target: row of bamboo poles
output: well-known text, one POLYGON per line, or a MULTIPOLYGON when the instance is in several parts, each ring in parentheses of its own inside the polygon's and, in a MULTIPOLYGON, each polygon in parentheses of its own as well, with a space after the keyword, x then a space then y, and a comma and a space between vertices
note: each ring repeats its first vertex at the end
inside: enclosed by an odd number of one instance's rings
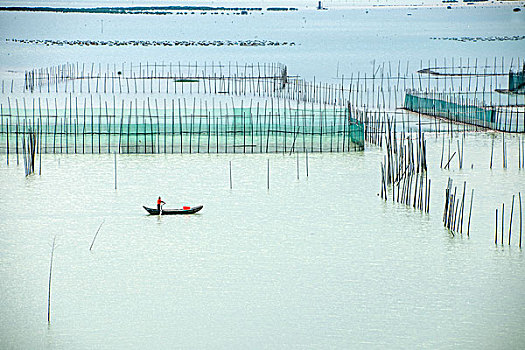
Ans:
MULTIPOLYGON (((365 131, 365 142, 384 149, 386 153, 381 164, 380 176, 381 182, 380 197, 386 201, 390 198, 394 201, 429 214, 431 182, 427 175, 426 152, 426 142, 421 131, 407 135, 402 131, 396 131, 396 124, 393 116, 360 111, 365 131), (417 141, 413 142, 414 138, 417 134, 417 141)), ((443 224, 453 236, 465 233, 469 238, 474 195, 474 189, 470 190, 470 199, 468 199, 467 183, 464 181, 462 191, 453 185, 453 181, 450 177, 445 192, 445 200, 443 212, 443 224)), ((443 137, 440 168, 445 170, 450 168, 455 155, 457 160, 458 169, 463 169, 464 155, 465 133, 460 133, 454 145, 458 148, 451 154, 453 147, 452 139, 448 139, 448 157, 445 153, 445 134, 443 137)), ((516 137, 518 148, 518 169, 523 169, 525 161, 525 140, 521 137, 516 137)), ((502 166, 504 170, 508 165, 507 142, 503 132, 501 140, 502 166)), ((509 219, 508 242, 509 246, 511 241, 514 200, 513 196, 509 219)), ((522 219, 521 194, 518 192, 520 220, 519 224, 520 236, 518 245, 521 249, 522 219)), ((493 165, 494 135, 492 135, 492 150, 490 156, 490 169, 493 165)), ((496 245, 498 238, 498 210, 496 210, 496 245)), ((504 221, 502 216, 501 227, 502 236, 499 242, 503 242, 504 221)), ((500 212, 504 214, 504 203, 500 212)))
POLYGON ((525 109, 521 106, 492 106, 486 107, 481 102, 474 100, 469 100, 464 95, 457 94, 425 92, 412 91, 408 90, 405 96, 404 108, 411 111, 441 118, 449 119, 455 122, 479 126, 483 128, 516 133, 525 131, 525 109))
MULTIPOLYGON (((521 249, 522 242, 523 220, 523 214, 521 196, 521 192, 518 192, 519 210, 519 241, 518 245, 521 249)), ((512 197, 512 202, 510 210, 509 226, 508 233, 508 245, 511 246, 511 242, 513 223, 512 225, 513 220, 515 196, 514 194, 512 197)), ((505 222, 505 203, 502 203, 501 214, 501 235, 500 242, 502 246, 504 244, 505 222)), ((498 243, 498 208, 495 211, 495 236, 494 241, 496 246, 498 243)))
MULTIPOLYGON (((454 190, 452 193, 453 180, 449 177, 447 186, 445 190, 445 202, 443 216, 443 225, 454 235, 458 233, 463 234, 464 220, 465 198, 466 192, 466 180, 463 184, 463 191, 461 196, 456 197, 457 193, 457 186, 454 186, 454 190)), ((470 235, 470 227, 474 189, 472 189, 470 201, 470 205, 467 226, 467 237, 470 235)))
MULTIPOLYGON (((441 169, 450 169, 452 164, 457 164, 459 170, 463 169, 464 163, 464 151, 465 137, 468 131, 476 131, 476 128, 468 127, 464 124, 459 124, 453 123, 449 120, 443 122, 437 118, 432 120, 424 118, 422 115, 414 115, 399 113, 392 113, 373 111, 369 111, 353 108, 353 116, 364 126, 364 139, 367 144, 383 147, 383 144, 388 133, 388 123, 394 134, 410 134, 423 129, 425 134, 442 135, 442 142, 440 166, 441 169)), ((490 156, 487 160, 487 163, 492 170, 495 163, 495 147, 501 147, 501 164, 503 168, 507 168, 509 163, 508 144, 508 137, 502 132, 500 138, 501 146, 495 146, 497 138, 495 133, 491 133, 492 141, 490 156)), ((514 158, 519 169, 525 169, 525 137, 519 134, 510 136, 518 141, 514 143, 517 149, 513 150, 514 158)))
POLYGON ((38 133, 34 131, 29 131, 29 133, 23 138, 23 142, 22 146, 23 150, 23 156, 24 164, 25 176, 29 176, 35 172, 35 159, 37 151, 39 146, 38 139, 39 141, 38 133))
POLYGON ((391 118, 386 117, 386 125, 384 137, 386 154, 384 160, 381 164, 381 198, 388 201, 388 191, 387 187, 391 188, 392 196, 392 200, 418 209, 423 212, 428 213, 430 206, 430 193, 431 181, 427 176, 427 170, 426 141, 424 137, 424 133, 419 129, 416 143, 412 140, 412 135, 407 135, 403 132, 400 133, 399 143, 397 140, 397 132, 391 118), (412 187, 414 184, 414 190, 412 196, 412 187))
MULTIPOLYGON (((354 106, 364 109, 392 110, 401 106, 405 99, 405 91, 409 90, 430 93, 442 93, 477 98, 483 106, 508 108, 523 105, 523 96, 512 94, 497 94, 493 90, 504 86, 505 80, 500 77, 505 74, 499 72, 505 65, 495 61, 493 67, 486 62, 478 67, 477 59, 473 67, 467 59, 466 66, 459 60, 459 67, 448 67, 449 70, 457 70, 459 73, 438 75, 430 74, 435 70, 443 70, 447 73, 447 60, 440 66, 436 59, 434 67, 428 62, 430 68, 420 70, 415 76, 409 72, 409 61, 406 66, 406 72, 402 72, 400 60, 396 72, 392 70, 392 64, 388 61, 388 71, 385 65, 374 66, 370 74, 359 72, 348 77, 338 75, 334 79, 337 83, 316 83, 315 78, 310 82, 287 74, 286 66, 277 63, 267 64, 211 63, 165 64, 165 63, 117 65, 103 65, 71 63, 57 67, 41 68, 26 72, 26 81, 24 91, 35 91, 53 93, 75 92, 132 94, 173 93, 226 93, 240 95, 252 94, 260 96, 270 96, 311 102, 344 105, 349 101, 354 106), (452 80, 447 87, 447 79, 452 80), (456 78, 461 81, 454 84, 456 78), (492 68, 494 72, 488 72, 492 68)), ((511 68, 515 64, 511 61, 511 68)))
POLYGON ((443 169, 450 169, 450 165, 453 159, 456 154, 458 155, 457 160, 458 158, 458 168, 461 170, 463 167, 464 154, 464 150, 465 134, 463 134, 462 137, 457 139, 457 150, 451 154, 452 147, 451 146, 452 141, 449 137, 448 144, 448 154, 447 158, 444 158, 445 152, 445 137, 443 136, 441 155, 440 168, 443 169), (446 161, 445 165, 443 166, 443 161, 446 161))
POLYGON ((189 101, 184 98, 170 101, 153 99, 138 101, 121 102, 120 107, 114 99, 112 105, 98 101, 104 108, 94 108, 92 99, 80 102, 76 99, 66 99, 64 107, 59 109, 57 99, 33 100, 32 108, 20 107, 17 99, 14 107, 0 105, 0 136, 5 138, 0 147, 5 153, 19 153, 19 140, 36 128, 41 139, 41 153, 232 153, 317 152, 343 152, 364 149, 363 125, 353 117, 351 107, 341 108, 335 106, 294 103, 288 100, 270 99, 263 102, 243 101, 220 102, 193 99, 189 101))

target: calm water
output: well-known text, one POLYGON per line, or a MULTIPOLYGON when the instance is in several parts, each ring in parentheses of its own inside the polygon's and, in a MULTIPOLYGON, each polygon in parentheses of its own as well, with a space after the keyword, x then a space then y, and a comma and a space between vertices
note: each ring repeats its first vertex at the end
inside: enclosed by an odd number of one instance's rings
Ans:
MULTIPOLYGON (((429 176, 432 180, 431 208, 429 215, 379 199, 381 150, 371 147, 357 154, 309 154, 309 175, 306 179, 304 155, 300 155, 300 174, 297 180, 296 155, 118 155, 118 190, 114 190, 114 155, 42 156, 42 174, 24 178, 22 164, 16 167, 16 158, 0 155, 0 312, 0 347, 17 349, 214 348, 399 348, 522 349, 525 343, 524 256, 518 245, 519 225, 518 206, 515 202, 511 246, 506 245, 512 195, 525 194, 525 172, 518 168, 518 137, 506 137, 510 168, 502 170, 501 137, 496 135, 493 170, 489 169, 492 135, 480 133, 466 135, 464 169, 459 171, 455 157, 449 170, 439 169, 442 138, 428 134, 429 176), (452 236, 442 225, 444 193, 449 175, 459 187, 467 180, 467 201, 475 188, 470 236, 452 236), (203 204, 205 208, 197 215, 182 217, 147 217, 141 205, 153 205, 160 194, 170 207, 203 204), (505 245, 494 246, 494 212, 505 201, 505 245), (51 241, 57 236, 53 273, 51 326, 47 326, 47 290, 51 241), (233 190, 229 188, 228 161, 232 161, 233 190), (267 159, 270 163, 270 191, 266 183, 267 159), (93 235, 104 221, 90 253, 93 235)), ((234 17, 230 16, 174 17, 0 13, 1 77, 19 79, 22 70, 73 61, 112 63, 147 61, 282 61, 295 73, 329 79, 370 67, 373 61, 410 60, 414 65, 437 56, 514 57, 523 51, 523 41, 470 43, 429 40, 429 36, 481 36, 522 34, 524 16, 505 9, 436 10, 396 10, 305 12, 234 17), (295 47, 261 48, 99 48, 24 46, 3 41, 10 37, 66 39, 136 39, 155 40, 244 39, 293 40, 301 44, 295 47)))
MULTIPOLYGON (((425 215, 404 206, 380 201, 378 168, 383 153, 373 147, 362 153, 309 155, 309 178, 305 177, 305 158, 300 155, 300 175, 297 181, 295 155, 198 155, 118 156, 118 190, 114 190, 113 156, 44 156, 42 176, 23 177, 23 167, 5 166, 5 155, 0 170, 2 217, 1 283, 2 303, 1 340, 3 348, 172 348, 242 348, 251 347, 276 348, 410 347, 415 344, 422 348, 522 348, 525 304, 523 296, 525 264, 522 250, 517 247, 519 220, 514 216, 512 246, 493 246, 493 210, 505 200, 507 231, 511 194, 525 193, 524 171, 517 169, 517 140, 507 141, 511 158, 507 171, 498 166, 489 171, 490 136, 478 135, 466 138, 464 171, 453 164, 450 171, 439 169, 441 138, 429 137, 432 189, 430 214, 425 215), (450 235, 441 225, 444 191, 448 176, 475 189, 470 238, 450 235), (204 203, 204 209, 198 215, 183 217, 147 217, 140 205, 153 205, 158 194, 172 207, 204 203), (53 237, 57 236, 52 293, 52 326, 46 326, 46 305, 50 247, 53 237), (101 221, 105 220, 91 252, 88 248, 101 221), (266 189, 266 161, 270 158, 270 191, 266 189), (228 163, 231 159, 233 190, 229 189, 228 163)), ((493 164, 501 164, 499 152, 493 164)))
POLYGON ((23 79, 24 69, 56 65, 69 62, 113 64, 147 62, 223 62, 280 62, 288 65, 289 74, 298 74, 310 80, 314 77, 324 82, 339 82, 342 75, 348 78, 359 71, 372 74, 373 63, 392 62, 393 71, 397 70, 397 63, 401 61, 402 72, 409 60, 411 73, 429 61, 439 60, 440 65, 445 57, 450 66, 452 57, 458 58, 477 57, 480 65, 487 57, 489 63, 503 55, 507 61, 515 60, 525 48, 525 41, 485 42, 464 42, 429 39, 433 37, 491 36, 522 35, 525 24, 525 12, 515 13, 507 6, 500 8, 460 8, 449 10, 443 8, 359 9, 355 10, 303 11, 280 13, 263 12, 246 16, 198 14, 185 16, 121 15, 98 15, 43 13, 0 13, 0 52, 2 56, 2 80, 23 79), (254 39, 296 42, 297 46, 263 47, 145 47, 135 46, 113 47, 43 46, 23 45, 5 41, 12 38, 23 39, 83 40, 246 40, 254 39))

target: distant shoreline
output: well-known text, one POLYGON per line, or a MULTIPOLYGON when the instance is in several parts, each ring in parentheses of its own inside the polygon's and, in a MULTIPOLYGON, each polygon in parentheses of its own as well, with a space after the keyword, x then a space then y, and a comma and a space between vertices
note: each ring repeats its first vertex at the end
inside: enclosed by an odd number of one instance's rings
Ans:
MULTIPOLYGON (((313 5, 302 8, 294 7, 258 7, 216 6, 195 6, 191 5, 183 6, 124 6, 90 7, 61 7, 39 6, 6 6, 0 7, 0 12, 43 12, 66 13, 111 14, 144 14, 161 15, 197 13, 203 14, 208 12, 212 13, 223 12, 232 12, 236 14, 246 15, 252 12, 284 12, 304 10, 308 11, 319 10, 313 5)), ((507 0, 495 2, 465 2, 449 3, 427 4, 384 4, 354 5, 331 3, 322 10, 344 10, 399 9, 436 8, 453 8, 508 7, 525 7, 525 1, 521 0, 507 0)))
POLYGON ((265 8, 257 7, 224 7, 202 6, 133 6, 125 7, 121 6, 117 7, 66 7, 14 6, 9 7, 0 7, 0 11, 9 12, 45 12, 68 13, 122 14, 171 14, 174 12, 186 12, 190 11, 207 12, 219 11, 236 12, 275 11, 296 11, 299 9, 292 7, 269 7, 265 8))

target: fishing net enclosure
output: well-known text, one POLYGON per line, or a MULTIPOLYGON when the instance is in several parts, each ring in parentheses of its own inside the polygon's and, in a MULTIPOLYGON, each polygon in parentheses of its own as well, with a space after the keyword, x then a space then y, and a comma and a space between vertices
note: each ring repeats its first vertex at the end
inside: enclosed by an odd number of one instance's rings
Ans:
POLYGON ((410 111, 441 118, 452 121, 481 127, 494 130, 509 132, 525 132, 525 111, 522 106, 484 106, 468 99, 459 94, 433 93, 427 93, 411 91, 407 91, 404 101, 404 108, 410 111))
POLYGON ((516 93, 525 94, 525 65, 524 65, 522 70, 515 73, 511 71, 509 73, 509 86, 508 90, 511 92, 516 93))
POLYGON ((494 121, 494 110, 470 104, 465 100, 452 95, 440 94, 417 93, 417 92, 406 92, 404 106, 408 110, 412 111, 450 119, 471 124, 488 125, 494 121))
POLYGON ((277 105, 277 101, 272 100, 247 107, 231 107, 224 105, 207 108, 203 102, 194 100, 191 106, 180 100, 160 103, 156 100, 139 103, 133 102, 120 106, 92 107, 88 104, 77 105, 75 100, 66 101, 66 107, 59 108, 46 100, 39 102, 40 106, 28 109, 18 108, 3 108, 0 117, 0 150, 4 153, 16 153, 25 134, 36 132, 39 136, 38 150, 43 153, 242 153, 317 152, 346 152, 364 149, 364 125, 353 117, 347 108, 323 105, 294 108, 277 105))

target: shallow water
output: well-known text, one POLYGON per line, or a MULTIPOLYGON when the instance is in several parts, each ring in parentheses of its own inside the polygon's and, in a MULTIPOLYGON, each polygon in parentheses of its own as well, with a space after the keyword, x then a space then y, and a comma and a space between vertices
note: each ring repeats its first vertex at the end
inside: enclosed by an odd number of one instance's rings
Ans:
MULTIPOLYGON (((524 169, 518 169, 518 136, 506 136, 509 168, 502 169, 502 137, 496 135, 493 169, 489 169, 492 133, 467 133, 463 170, 454 158, 448 171, 439 168, 443 135, 427 133, 429 173, 432 183, 430 214, 379 199, 381 150, 371 145, 364 152, 309 154, 307 178, 304 153, 299 156, 299 176, 297 180, 297 155, 278 154, 262 155, 118 155, 118 183, 115 191, 113 155, 42 155, 42 175, 24 176, 22 161, 16 167, 16 157, 0 154, 0 312, 0 347, 17 349, 170 348, 401 348, 520 349, 524 343, 525 302, 523 298, 525 263, 519 244, 518 192, 525 193, 524 169), (459 191, 467 180, 466 204, 475 188, 469 237, 450 234, 442 225, 445 186, 450 175, 459 191), (148 217, 141 205, 153 205, 160 194, 170 207, 203 204, 205 209, 194 216, 148 217), (505 201, 505 244, 494 246, 494 212, 505 201), (46 324, 50 243, 57 238, 53 271, 50 327, 46 324), (511 199, 515 196, 511 246, 507 245, 511 199), (267 160, 270 164, 270 190, 267 189, 267 160), (232 161, 232 190, 229 184, 229 161, 232 161), (88 250, 102 221, 92 252, 88 250)), ((437 56, 487 57, 504 56, 506 61, 523 50, 523 41, 469 43, 429 40, 431 36, 517 35, 525 17, 507 9, 444 9, 398 10, 304 12, 237 17, 189 17, 0 13, 0 38, 101 39, 262 39, 298 41, 297 47, 259 48, 97 48, 26 46, 0 41, 1 77, 20 79, 24 69, 78 61, 112 63, 127 61, 280 61, 292 67, 290 72, 328 80, 372 67, 372 62, 411 60, 414 67, 437 56)), ((451 153, 455 152, 458 133, 451 143, 451 153)))
POLYGON ((299 181, 296 170, 296 156, 280 155, 118 155, 118 187, 115 191, 112 155, 43 156, 42 176, 23 177, 23 170, 13 164, 1 167, 2 205, 2 308, 4 315, 1 325, 3 347, 32 348, 212 347, 217 348, 261 347, 274 348, 330 347, 399 348, 417 344, 423 348, 521 347, 525 304, 521 298, 525 263, 522 250, 518 248, 519 220, 514 216, 512 243, 493 246, 494 210, 502 200, 506 202, 506 231, 512 194, 525 193, 523 169, 517 169, 517 140, 507 141, 512 156, 506 171, 497 165, 501 159, 494 155, 494 170, 488 170, 489 154, 476 150, 490 148, 490 138, 482 135, 466 136, 464 170, 453 164, 450 171, 439 169, 441 138, 429 137, 432 187, 430 214, 423 214, 405 206, 379 200, 379 166, 381 151, 372 147, 362 153, 309 155, 309 175, 306 179, 304 155, 300 155, 299 181), (467 180, 467 201, 472 187, 476 189, 469 238, 465 234, 454 237, 440 224, 447 176, 451 176, 459 187, 467 180), (159 194, 170 208, 204 203, 204 209, 194 216, 148 217, 140 205, 152 205, 159 194), (53 276, 51 326, 45 326, 50 243, 57 236, 53 276), (270 190, 266 188, 267 159, 270 159, 270 190), (95 231, 104 222, 91 252, 89 250, 95 231), (229 186, 228 161, 232 161, 232 190, 229 186))

